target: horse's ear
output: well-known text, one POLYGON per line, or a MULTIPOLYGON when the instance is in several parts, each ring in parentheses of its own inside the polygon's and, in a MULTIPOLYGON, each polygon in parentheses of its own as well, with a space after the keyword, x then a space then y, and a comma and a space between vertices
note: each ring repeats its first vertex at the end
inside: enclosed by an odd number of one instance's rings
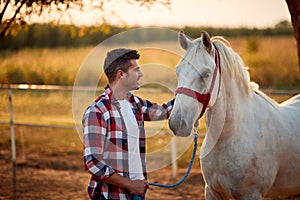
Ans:
POLYGON ((209 53, 210 53, 212 49, 212 45, 209 34, 207 32, 203 31, 202 30, 201 35, 203 44, 208 52, 209 53))
POLYGON ((190 39, 188 39, 186 35, 185 35, 183 31, 180 31, 178 34, 178 39, 182 48, 185 50, 187 50, 191 43, 192 43, 190 39))

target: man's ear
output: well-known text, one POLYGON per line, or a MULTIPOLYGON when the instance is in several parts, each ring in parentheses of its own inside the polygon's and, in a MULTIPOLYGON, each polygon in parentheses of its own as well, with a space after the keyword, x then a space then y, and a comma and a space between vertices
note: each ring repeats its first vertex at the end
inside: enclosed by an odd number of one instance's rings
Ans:
POLYGON ((118 70, 116 74, 116 76, 118 79, 123 78, 125 73, 123 72, 125 71, 119 70, 118 70))

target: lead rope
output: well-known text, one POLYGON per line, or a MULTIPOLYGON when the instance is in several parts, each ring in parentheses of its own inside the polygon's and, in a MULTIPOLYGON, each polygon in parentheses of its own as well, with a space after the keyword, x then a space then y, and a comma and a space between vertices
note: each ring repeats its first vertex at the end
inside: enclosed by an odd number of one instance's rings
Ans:
POLYGON ((166 188, 170 188, 175 187, 179 185, 185 181, 189 174, 192 167, 193 163, 194 162, 197 149, 198 144, 197 139, 198 135, 197 132, 197 128, 194 128, 194 148, 192 156, 190 161, 189 166, 185 174, 182 178, 182 179, 175 183, 171 184, 163 184, 151 182, 148 182, 149 185, 160 187, 166 188))

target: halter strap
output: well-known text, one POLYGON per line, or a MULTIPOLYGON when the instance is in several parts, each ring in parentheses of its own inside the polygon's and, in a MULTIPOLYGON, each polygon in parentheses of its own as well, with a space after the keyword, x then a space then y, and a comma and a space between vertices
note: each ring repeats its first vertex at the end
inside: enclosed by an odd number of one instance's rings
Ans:
POLYGON ((199 102, 203 104, 203 107, 201 112, 199 118, 201 118, 205 112, 211 98, 211 94, 215 84, 217 74, 218 70, 220 74, 219 78, 219 82, 218 93, 219 95, 221 80, 221 74, 220 57, 219 52, 214 44, 213 44, 215 48, 215 59, 216 67, 214 71, 212 82, 208 92, 206 93, 200 93, 191 89, 183 87, 180 87, 176 89, 175 94, 184 94, 188 96, 198 100, 199 102))

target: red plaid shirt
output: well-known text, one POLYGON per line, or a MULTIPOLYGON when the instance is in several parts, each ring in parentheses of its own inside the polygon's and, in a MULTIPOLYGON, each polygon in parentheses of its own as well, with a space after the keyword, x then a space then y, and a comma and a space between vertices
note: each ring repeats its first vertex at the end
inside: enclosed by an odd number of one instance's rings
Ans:
MULTIPOLYGON (((101 194, 107 199, 130 199, 130 193, 128 190, 108 184, 102 181, 105 178, 110 176, 114 173, 117 173, 124 177, 129 178, 128 151, 127 132, 124 121, 121 116, 119 103, 113 96, 111 89, 107 86, 104 93, 97 98, 92 105, 88 107, 83 117, 83 122, 84 134, 83 138, 84 146, 84 157, 85 169, 91 173, 91 179, 88 188, 88 193, 91 198, 101 194)), ((174 99, 167 103, 162 105, 155 104, 128 93, 126 98, 130 103, 138 124, 140 137, 139 141, 141 158, 144 175, 146 178, 145 148, 146 140, 145 136, 144 121, 163 120, 168 118, 173 107, 174 99)))

